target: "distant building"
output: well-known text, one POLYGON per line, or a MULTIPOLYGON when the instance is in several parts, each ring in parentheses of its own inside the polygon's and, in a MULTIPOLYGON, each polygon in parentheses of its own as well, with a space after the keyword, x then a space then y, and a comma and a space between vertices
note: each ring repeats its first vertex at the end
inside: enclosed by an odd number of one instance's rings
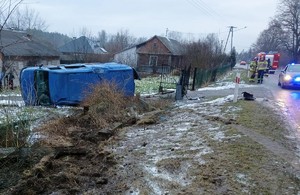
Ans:
POLYGON ((161 72, 170 72, 172 69, 177 68, 182 66, 183 57, 184 51, 182 45, 177 41, 173 39, 168 39, 170 38, 155 35, 155 36, 144 42, 137 45, 133 47, 128 48, 114 55, 114 61, 121 63, 127 64, 135 68, 140 72, 158 73, 161 72))
POLYGON ((82 63, 94 62, 98 62, 102 60, 108 53, 104 48, 100 46, 100 44, 96 41, 94 41, 84 36, 82 36, 78 38, 75 38, 71 41, 60 47, 59 50, 62 53, 61 58, 61 64, 82 63))
POLYGON ((49 65, 60 65, 60 53, 48 44, 44 42, 39 40, 33 36, 22 31, 6 30, 2 30, 0 33, 0 67, 1 75, 3 75, 2 82, 6 88, 12 81, 14 85, 9 87, 19 86, 19 73, 21 69, 28 66, 49 65))

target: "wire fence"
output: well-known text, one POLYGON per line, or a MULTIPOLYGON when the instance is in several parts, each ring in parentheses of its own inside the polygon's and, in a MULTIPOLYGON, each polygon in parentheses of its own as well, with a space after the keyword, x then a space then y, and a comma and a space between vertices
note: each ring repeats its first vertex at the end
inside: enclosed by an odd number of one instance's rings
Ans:
POLYGON ((230 64, 223 64, 219 66, 212 68, 203 68, 187 66, 183 68, 175 68, 166 70, 161 69, 160 74, 146 77, 147 78, 153 78, 150 82, 155 85, 156 85, 155 89, 158 88, 157 92, 163 93, 173 91, 176 89, 178 84, 185 88, 182 92, 186 90, 195 90, 195 88, 199 88, 205 86, 210 83, 214 82, 223 75, 227 73, 231 68, 230 64))
POLYGON ((215 82, 218 78, 228 72, 232 68, 230 64, 222 64, 220 66, 208 69, 200 68, 196 68, 194 69, 193 83, 192 89, 196 88, 195 87, 199 88, 209 83, 215 82))

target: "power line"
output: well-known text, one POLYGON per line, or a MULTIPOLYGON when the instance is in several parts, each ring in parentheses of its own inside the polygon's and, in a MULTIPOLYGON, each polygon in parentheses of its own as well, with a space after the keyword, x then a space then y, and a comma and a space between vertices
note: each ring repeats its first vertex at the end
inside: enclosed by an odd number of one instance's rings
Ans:
POLYGON ((223 17, 217 12, 213 9, 207 4, 202 0, 186 0, 197 9, 200 9, 204 14, 213 18, 219 22, 224 23, 225 23, 224 21, 224 17, 223 17))
POLYGON ((203 13, 208 16, 214 16, 212 14, 200 5, 196 2, 194 1, 196 0, 187 0, 189 3, 197 9, 200 9, 202 12, 203 13))
POLYGON ((199 1, 203 4, 201 5, 205 5, 203 6, 207 8, 207 10, 208 10, 219 17, 222 18, 222 16, 208 5, 202 0, 197 0, 199 1))

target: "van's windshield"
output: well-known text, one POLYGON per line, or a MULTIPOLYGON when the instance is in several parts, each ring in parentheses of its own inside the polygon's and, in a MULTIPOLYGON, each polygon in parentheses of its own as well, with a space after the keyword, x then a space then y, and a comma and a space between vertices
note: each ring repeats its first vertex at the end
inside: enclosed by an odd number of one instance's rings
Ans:
POLYGON ((40 105, 50 105, 51 101, 50 102, 49 84, 49 72, 41 70, 37 70, 36 72, 35 70, 35 87, 37 95, 37 104, 40 105))

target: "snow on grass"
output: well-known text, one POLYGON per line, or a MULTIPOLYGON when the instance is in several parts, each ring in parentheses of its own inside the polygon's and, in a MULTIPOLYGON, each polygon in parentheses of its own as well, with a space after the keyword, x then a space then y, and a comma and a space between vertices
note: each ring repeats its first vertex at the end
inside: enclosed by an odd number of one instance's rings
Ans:
MULTIPOLYGON (((137 166, 147 175, 144 179, 153 192, 158 193, 164 192, 164 189, 169 189, 166 186, 173 184, 184 187, 190 184, 193 178, 189 177, 189 168, 183 169, 187 165, 197 164, 201 165, 206 163, 203 156, 214 152, 209 143, 208 139, 221 142, 230 139, 239 139, 240 135, 227 136, 223 130, 220 121, 209 121, 205 116, 211 116, 222 117, 225 113, 221 109, 223 105, 233 100, 233 95, 227 95, 229 96, 219 97, 212 100, 201 99, 193 100, 179 101, 175 103, 175 107, 170 114, 166 116, 156 124, 143 127, 131 127, 126 131, 125 138, 121 140, 120 147, 114 149, 117 153, 126 154, 123 161, 127 162, 133 159, 137 166), (179 162, 180 164, 174 172, 161 168, 162 164, 166 163, 166 167, 171 162, 179 162), (126 153, 128 150, 133 152, 126 153)), ((233 106, 228 106, 227 115, 232 114, 237 108, 233 106)), ((225 84, 223 88, 219 88, 220 90, 224 89, 225 84)))
POLYGON ((21 96, 20 92, 16 91, 5 91, 1 93, 0 96, 1 97, 21 97, 21 96))
MULTIPOLYGON (((223 97, 219 97, 212 100, 200 99, 189 101, 176 102, 176 106, 168 116, 164 117, 156 124, 145 126, 133 126, 127 128, 124 138, 119 141, 118 145, 111 149, 122 156, 125 164, 129 161, 142 170, 147 176, 142 178, 143 182, 148 184, 154 194, 161 194, 166 193, 164 185, 170 185, 174 184, 185 187, 192 183, 192 179, 189 175, 189 167, 194 164, 205 165, 204 155, 214 152, 209 143, 208 139, 215 141, 222 141, 225 139, 238 139, 240 135, 235 135, 230 137, 226 137, 225 132, 223 132, 219 121, 210 121, 204 116, 222 116, 224 113, 221 108, 222 105, 233 100, 233 95, 228 95, 223 97), (179 163, 178 167, 174 167, 174 170, 165 169, 163 165, 168 165, 174 161, 179 163)), ((52 108, 38 107, 32 107, 35 117, 43 118, 47 118, 49 113, 67 116, 72 109, 65 107, 52 108)), ((157 93, 159 84, 157 78, 149 78, 148 84, 137 81, 137 92, 143 94, 150 94, 157 93)), ((211 86, 199 89, 198 91, 207 90, 216 90, 233 89, 236 83, 223 81, 215 83, 215 86, 211 86)), ((31 141, 39 138, 40 134, 33 134, 31 141)), ((132 187, 134 193, 140 192, 139 188, 132 187)), ((253 87, 253 85, 239 84, 243 87, 253 87)), ((39 125, 38 121, 32 125, 39 125)), ((233 107, 226 111, 231 112, 233 107)), ((13 109, 21 109, 19 108, 10 108, 13 109)))
POLYGON ((24 101, 12 100, 0 100, 0 105, 7 106, 15 106, 20 107, 25 106, 25 105, 24 101))
MULTIPOLYGON (((183 101, 177 101, 175 109, 172 111, 172 115, 164 118, 165 120, 155 125, 147 126, 145 130, 140 129, 137 136, 133 136, 137 133, 135 128, 128 130, 128 140, 125 139, 121 145, 126 145, 129 141, 131 146, 146 140, 147 144, 145 147, 139 147, 134 151, 138 153, 139 148, 143 150, 142 155, 139 156, 136 163, 150 176, 146 179, 154 192, 164 192, 163 183, 175 183, 180 186, 187 186, 191 180, 187 181, 189 173, 188 169, 180 171, 181 176, 176 175, 165 170, 160 170, 156 165, 167 160, 171 162, 176 159, 183 163, 191 164, 196 163, 201 164, 205 164, 204 155, 214 152, 207 142, 208 138, 214 141, 222 141, 230 139, 238 139, 242 136, 238 134, 227 136, 223 130, 220 121, 208 121, 204 116, 228 117, 235 118, 234 114, 239 108, 232 106, 228 106, 226 111, 222 110, 222 106, 227 103, 233 101, 233 94, 215 98, 211 97, 209 99, 201 98, 183 101)), ((218 94, 217 90, 231 89, 235 89, 235 83, 231 82, 220 82, 215 85, 199 89, 198 91, 213 90, 218 94)), ((255 87, 252 85, 247 85, 243 83, 238 87, 255 87)))
MULTIPOLYGON (((234 89, 236 85, 234 82, 224 82, 220 83, 217 83, 213 86, 203 87, 205 88, 200 88, 196 91, 205 91, 209 90, 209 91, 213 90, 215 91, 229 89, 234 89)), ((244 84, 242 83, 237 85, 239 86, 237 87, 241 88, 258 87, 260 86, 258 85, 254 85, 244 84)))
POLYGON ((233 101, 234 95, 228 95, 228 96, 220 98, 218 98, 214 100, 209 101, 201 103, 201 104, 205 104, 218 105, 223 105, 224 103, 233 101))

